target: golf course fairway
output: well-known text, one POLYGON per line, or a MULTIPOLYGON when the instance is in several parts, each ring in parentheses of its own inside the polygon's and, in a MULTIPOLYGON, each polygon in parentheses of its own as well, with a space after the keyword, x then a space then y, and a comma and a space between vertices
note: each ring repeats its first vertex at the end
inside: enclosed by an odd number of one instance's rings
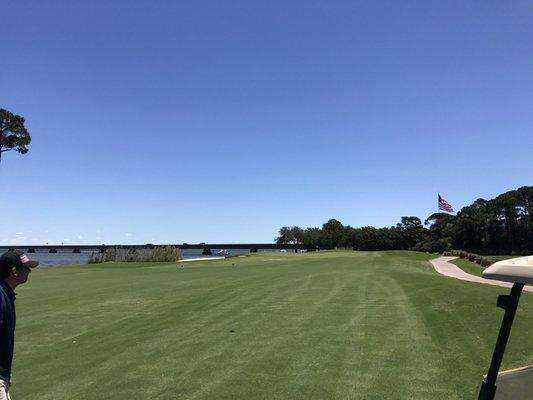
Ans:
MULTIPOLYGON (((12 393, 13 400, 154 399, 285 399, 289 400, 368 399, 471 399, 488 367, 503 314, 495 305, 498 293, 507 293, 508 289, 456 280, 437 274, 428 261, 436 255, 411 252, 362 252, 341 251, 298 254, 265 253, 216 261, 164 264, 101 264, 70 267, 38 268, 31 273, 28 283, 17 288, 17 321, 12 393)), ((519 367, 533 363, 533 293, 523 293, 501 369, 519 367)))

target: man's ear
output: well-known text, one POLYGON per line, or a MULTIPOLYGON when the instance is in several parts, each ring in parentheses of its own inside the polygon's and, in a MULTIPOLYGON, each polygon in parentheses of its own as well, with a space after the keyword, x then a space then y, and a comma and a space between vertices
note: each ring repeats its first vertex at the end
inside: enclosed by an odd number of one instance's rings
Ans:
POLYGON ((11 271, 10 277, 11 276, 16 276, 14 277, 18 276, 18 269, 15 267, 13 267, 11 271))

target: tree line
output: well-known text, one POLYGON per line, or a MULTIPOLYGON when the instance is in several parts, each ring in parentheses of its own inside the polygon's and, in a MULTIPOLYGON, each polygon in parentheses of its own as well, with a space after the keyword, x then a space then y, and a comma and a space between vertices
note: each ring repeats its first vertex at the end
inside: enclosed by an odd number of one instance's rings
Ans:
POLYGON ((432 214, 422 223, 421 219, 415 216, 402 216, 400 222, 391 227, 377 228, 371 226, 359 227, 346 226, 332 218, 320 227, 303 228, 296 226, 285 226, 279 229, 279 236, 274 239, 279 244, 299 244, 310 251, 322 249, 385 250, 412 250, 428 252, 440 252, 459 249, 481 254, 533 254, 533 223, 530 210, 533 206, 533 186, 525 186, 502 194, 491 200, 479 198, 472 204, 462 208, 456 215, 440 212, 432 214))

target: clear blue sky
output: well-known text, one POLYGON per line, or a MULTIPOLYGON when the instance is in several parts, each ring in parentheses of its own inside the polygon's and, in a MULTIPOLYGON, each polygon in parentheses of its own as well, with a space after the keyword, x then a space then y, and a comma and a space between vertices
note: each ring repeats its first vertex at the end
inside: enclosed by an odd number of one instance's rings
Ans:
POLYGON ((0 80, 0 106, 25 117, 32 137, 29 154, 5 153, 0 166, 2 220, 0 224, 0 243, 92 243, 271 242, 282 225, 319 226, 332 217, 353 226, 392 226, 405 214, 425 218, 435 211, 438 190, 457 210, 480 197, 491 198, 502 192, 533 183, 533 4, 528 1, 200 1, 44 1, 6 0, 2 4, 0 80))

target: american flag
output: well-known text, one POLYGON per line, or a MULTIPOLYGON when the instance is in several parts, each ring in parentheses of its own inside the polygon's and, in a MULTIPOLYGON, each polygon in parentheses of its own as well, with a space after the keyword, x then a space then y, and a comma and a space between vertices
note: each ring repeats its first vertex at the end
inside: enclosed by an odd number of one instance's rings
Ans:
POLYGON ((438 196, 438 207, 440 211, 444 211, 446 212, 453 213, 454 211, 451 205, 439 195, 438 196))

